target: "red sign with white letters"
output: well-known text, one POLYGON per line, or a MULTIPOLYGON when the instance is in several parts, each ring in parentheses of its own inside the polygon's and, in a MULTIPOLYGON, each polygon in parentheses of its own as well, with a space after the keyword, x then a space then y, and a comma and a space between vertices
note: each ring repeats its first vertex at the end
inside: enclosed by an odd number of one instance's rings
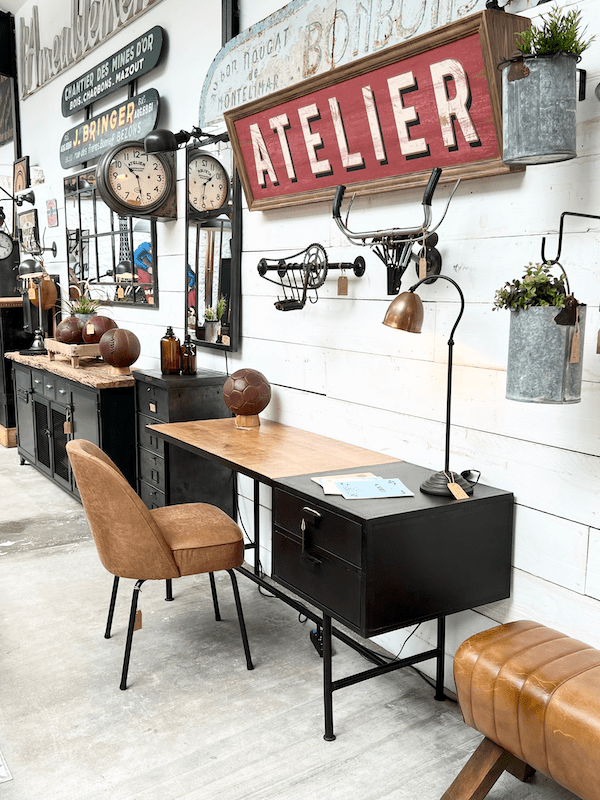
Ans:
MULTIPOLYGON (((263 99, 233 110, 225 115, 250 209, 279 206, 330 198, 338 184, 348 185, 354 191, 372 192, 424 183, 433 167, 443 167, 446 180, 511 171, 501 161, 498 82, 483 54, 488 52, 489 36, 482 43, 482 25, 466 25, 463 21, 418 38, 444 42, 432 48, 411 46, 409 58, 378 54, 376 69, 359 68, 363 62, 373 62, 373 56, 263 99), (446 35, 459 24, 468 33, 459 38, 446 35)), ((485 19, 491 13, 512 21, 514 16, 482 11, 474 17, 485 19)), ((408 49, 405 44, 391 50, 408 49)))

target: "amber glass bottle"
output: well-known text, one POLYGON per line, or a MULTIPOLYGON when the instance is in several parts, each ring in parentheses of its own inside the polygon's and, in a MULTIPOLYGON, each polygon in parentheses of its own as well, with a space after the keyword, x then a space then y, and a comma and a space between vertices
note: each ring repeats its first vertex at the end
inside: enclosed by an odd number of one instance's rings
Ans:
POLYGON ((196 374, 196 345, 192 342, 189 333, 185 338, 181 350, 181 357, 182 373, 186 375, 196 374))
POLYGON ((160 340, 161 368, 162 374, 179 374, 181 370, 180 361, 181 356, 180 351, 180 344, 179 340, 175 335, 171 326, 169 326, 164 337, 160 340))

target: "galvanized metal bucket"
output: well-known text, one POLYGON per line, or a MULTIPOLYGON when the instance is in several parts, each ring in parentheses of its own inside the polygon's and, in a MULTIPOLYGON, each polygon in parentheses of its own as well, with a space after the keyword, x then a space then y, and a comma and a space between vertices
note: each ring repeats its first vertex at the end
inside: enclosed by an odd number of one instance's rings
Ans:
POLYGON ((525 57, 508 61, 502 65, 503 127, 503 162, 510 165, 544 164, 576 158, 576 55, 563 53, 550 56, 525 57))
POLYGON ((510 312, 510 324, 506 395, 508 399, 525 402, 557 404, 578 403, 581 399, 582 362, 586 313, 586 306, 581 303, 578 307, 578 325, 558 325, 554 320, 559 310, 555 307, 533 307, 510 312), (578 351, 579 357, 577 361, 571 361, 578 351), (576 335, 580 340, 574 342, 576 335))

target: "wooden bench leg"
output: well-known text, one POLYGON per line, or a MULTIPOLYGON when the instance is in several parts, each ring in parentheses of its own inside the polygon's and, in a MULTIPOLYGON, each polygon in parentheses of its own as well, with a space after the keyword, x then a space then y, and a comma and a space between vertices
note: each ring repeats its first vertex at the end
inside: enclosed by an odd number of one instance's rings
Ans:
POLYGON ((440 800, 483 800, 503 772, 507 770, 520 780, 525 781, 533 775, 534 771, 531 767, 515 757, 507 751, 485 737, 451 785, 440 800))

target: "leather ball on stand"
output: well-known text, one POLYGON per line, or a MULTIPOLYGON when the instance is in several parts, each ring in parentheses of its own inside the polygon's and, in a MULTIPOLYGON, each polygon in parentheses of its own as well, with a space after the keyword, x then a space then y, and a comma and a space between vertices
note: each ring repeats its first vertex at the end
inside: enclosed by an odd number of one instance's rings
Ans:
POLYGON ((100 354, 105 362, 112 366, 112 374, 130 374, 129 366, 136 361, 140 354, 141 349, 139 340, 135 334, 129 330, 118 328, 113 328, 104 333, 100 340, 99 344, 100 354))
POLYGON ((90 318, 84 325, 82 333, 84 343, 89 344, 97 343, 107 331, 118 327, 116 322, 112 318, 101 315, 97 315, 90 318))
POLYGON ((258 415, 269 404, 271 397, 271 386, 263 374, 256 370, 244 368, 235 372, 226 379, 223 389, 223 396, 225 404, 236 416, 236 427, 244 429, 257 427, 261 424, 258 415))
POLYGON ((82 342, 82 337, 83 321, 76 317, 68 317, 60 322, 57 326, 55 332, 55 338, 59 341, 68 344, 77 344, 82 342))

